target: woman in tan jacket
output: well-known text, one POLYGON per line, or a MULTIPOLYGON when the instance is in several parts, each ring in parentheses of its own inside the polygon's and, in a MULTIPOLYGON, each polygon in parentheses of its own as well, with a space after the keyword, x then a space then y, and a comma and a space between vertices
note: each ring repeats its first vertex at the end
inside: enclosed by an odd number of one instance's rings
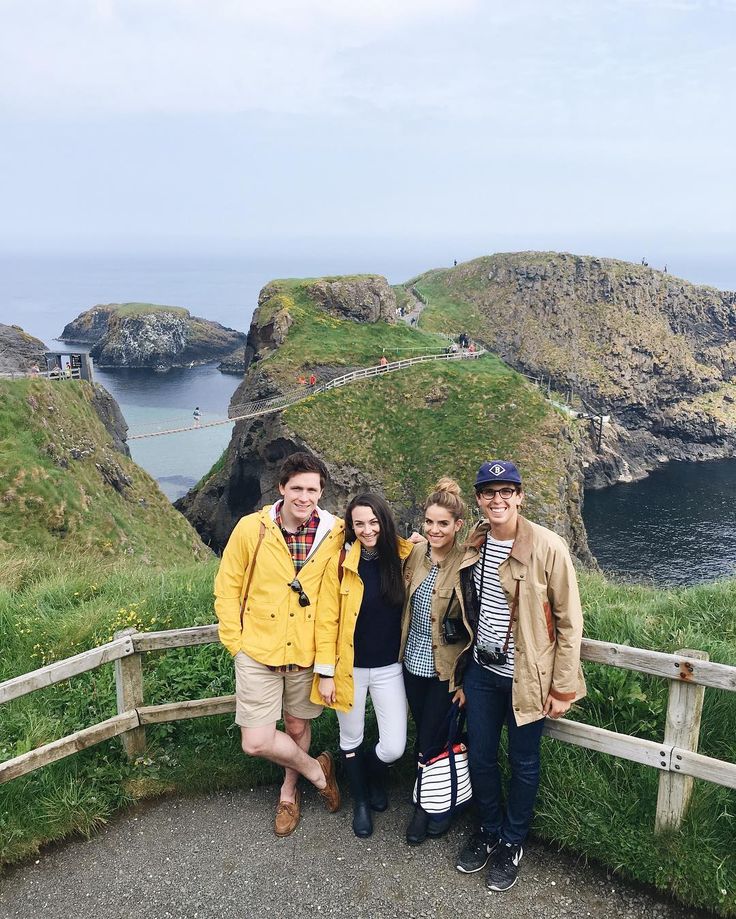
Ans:
MULTIPOLYGON (((454 697, 455 687, 454 677, 457 658, 470 644, 470 631, 464 619, 458 571, 465 552, 456 542, 463 525, 466 509, 456 481, 443 476, 425 502, 423 527, 427 542, 416 545, 405 565, 404 576, 407 592, 402 623, 402 651, 404 683, 411 713, 416 727, 416 757, 447 740, 440 735, 454 697)), ((419 845, 428 836, 440 836, 450 827, 451 817, 431 818, 418 804, 405 834, 409 845, 419 845)))

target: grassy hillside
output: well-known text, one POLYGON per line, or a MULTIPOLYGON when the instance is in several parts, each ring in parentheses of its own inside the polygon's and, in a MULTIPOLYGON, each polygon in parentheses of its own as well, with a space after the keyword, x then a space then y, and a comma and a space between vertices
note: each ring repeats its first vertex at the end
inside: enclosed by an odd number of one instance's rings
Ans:
MULTIPOLYGON (((619 875, 657 886, 687 903, 736 917, 736 862, 733 857, 736 792, 696 781, 693 803, 682 832, 659 838, 653 832, 658 773, 652 769, 545 740, 542 784, 534 825, 537 836, 613 867, 619 875)), ((148 727, 149 750, 135 763, 125 762, 119 741, 110 741, 0 787, 0 862, 11 862, 35 852, 40 844, 74 833, 90 834, 121 807, 136 800, 170 791, 191 792, 274 781, 278 772, 263 762, 243 756, 231 715, 148 727)), ((16 591, 0 588, 0 680, 107 640, 116 629, 131 625, 148 631, 211 622, 213 561, 158 573, 131 570, 100 579, 92 564, 72 575, 59 575, 16 591)), ((712 659, 736 665, 736 582, 672 591, 613 585, 596 575, 582 574, 581 581, 588 636, 669 651, 685 646, 707 649, 712 659)), ((116 713, 112 664, 4 706, 0 723, 0 759, 7 758, 116 713)), ((572 713, 576 719, 652 739, 662 739, 667 685, 661 680, 595 665, 585 665, 590 694, 572 713)), ((156 704, 233 692, 232 664, 225 650, 215 645, 151 654, 145 659, 145 701, 156 704)), ((733 761, 736 757, 736 700, 733 693, 706 690, 700 752, 733 761)), ((325 714, 315 724, 314 748, 337 747, 335 715, 325 714)), ((412 776, 408 756, 396 772, 408 790, 412 776)))
MULTIPOLYGON (((733 311, 717 290, 691 284, 645 266, 611 259, 600 259, 553 252, 517 252, 482 257, 449 269, 428 271, 411 282, 429 304, 419 320, 421 329, 442 333, 461 328, 507 357, 511 363, 551 377, 559 383, 624 410, 657 403, 659 396, 664 404, 718 388, 727 378, 721 369, 728 358, 734 323, 733 311)), ((727 395, 733 396, 735 389, 726 385, 727 395)))
POLYGON ((191 526, 172 507, 151 477, 113 447, 112 439, 91 404, 93 388, 82 381, 58 383, 34 378, 17 381, 0 381, 0 548, 3 554, 2 580, 6 584, 37 576, 37 569, 75 564, 82 558, 93 558, 106 567, 130 560, 158 568, 206 557, 208 552, 191 526))
POLYGON ((546 403, 539 390, 494 357, 488 356, 471 361, 420 365, 316 396, 287 409, 283 421, 300 437, 315 445, 330 463, 359 467, 381 484, 389 500, 409 507, 419 506, 441 474, 450 474, 463 484, 465 492, 472 495, 472 480, 480 462, 492 456, 514 456, 527 478, 529 512, 561 526, 567 509, 560 504, 560 481, 565 478, 570 461, 569 419, 546 403), (343 433, 339 439, 333 435, 337 429, 343 433))
MULTIPOLYGON (((444 349, 448 345, 447 336, 416 330, 401 322, 361 323, 338 317, 320 308, 310 296, 309 289, 316 279, 276 280, 269 285, 270 296, 259 306, 258 323, 262 327, 271 322, 278 313, 288 314, 291 320, 286 340, 259 365, 259 369, 278 382, 291 386, 299 374, 318 366, 351 367, 376 365, 384 353, 391 360, 444 349)), ((324 278, 318 280, 327 281, 334 279, 324 278)))
MULTIPOLYGON (((242 441, 243 434, 235 433, 235 441, 248 456, 268 453, 267 440, 289 436, 310 446, 338 470, 357 469, 381 486, 405 522, 417 514, 422 501, 441 474, 453 474, 468 492, 479 463, 496 455, 513 456, 523 469, 528 485, 528 506, 536 518, 568 535, 582 558, 587 552, 577 501, 575 449, 588 428, 555 409, 530 382, 491 355, 475 360, 421 364, 311 397, 263 423, 244 424, 259 440, 242 441)), ((312 293, 314 279, 274 281, 263 291, 251 338, 261 343, 257 360, 251 366, 235 401, 245 401, 275 385, 292 390, 297 379, 315 372, 319 381, 342 368, 376 366, 384 353, 389 359, 444 352, 450 343, 446 334, 429 333, 401 322, 354 322, 320 307, 312 293)), ((217 492, 223 505, 237 500, 229 495, 232 455, 205 477, 208 493, 217 492)), ((464 327, 461 322, 444 330, 455 335, 464 327)))

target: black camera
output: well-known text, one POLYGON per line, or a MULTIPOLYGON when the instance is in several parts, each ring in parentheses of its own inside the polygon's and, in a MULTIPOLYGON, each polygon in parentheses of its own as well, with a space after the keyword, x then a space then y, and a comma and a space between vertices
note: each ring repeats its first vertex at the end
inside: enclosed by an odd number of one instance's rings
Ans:
POLYGON ((465 630, 462 621, 457 618, 452 618, 446 617, 442 623, 443 638, 446 644, 454 644, 460 642, 463 638, 465 634, 465 630))
POLYGON ((479 663, 485 666, 493 665, 496 666, 502 666, 508 664, 508 657, 505 651, 498 645, 491 646, 476 644, 476 654, 479 663))

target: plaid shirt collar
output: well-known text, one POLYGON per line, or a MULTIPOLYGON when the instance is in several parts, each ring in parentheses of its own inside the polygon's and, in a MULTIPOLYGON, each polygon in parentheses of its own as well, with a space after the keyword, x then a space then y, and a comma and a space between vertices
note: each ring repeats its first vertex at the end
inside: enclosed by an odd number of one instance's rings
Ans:
POLYGON ((313 545, 320 520, 318 510, 315 508, 310 517, 305 523, 299 526, 295 532, 291 533, 284 529, 281 512, 284 501, 280 501, 276 508, 274 516, 275 523, 280 529, 292 556, 296 571, 299 571, 306 561, 313 545))

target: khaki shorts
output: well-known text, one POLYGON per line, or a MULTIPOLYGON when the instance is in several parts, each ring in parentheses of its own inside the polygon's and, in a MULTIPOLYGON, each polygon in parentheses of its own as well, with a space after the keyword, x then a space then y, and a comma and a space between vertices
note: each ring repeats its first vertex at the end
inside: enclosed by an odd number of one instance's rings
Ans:
POLYGON ((274 672, 241 651, 234 658, 236 682, 236 724, 242 727, 258 727, 274 724, 282 718, 282 710, 296 718, 307 720, 316 718, 322 711, 322 707, 311 702, 309 698, 313 679, 313 668, 285 673, 274 672))

